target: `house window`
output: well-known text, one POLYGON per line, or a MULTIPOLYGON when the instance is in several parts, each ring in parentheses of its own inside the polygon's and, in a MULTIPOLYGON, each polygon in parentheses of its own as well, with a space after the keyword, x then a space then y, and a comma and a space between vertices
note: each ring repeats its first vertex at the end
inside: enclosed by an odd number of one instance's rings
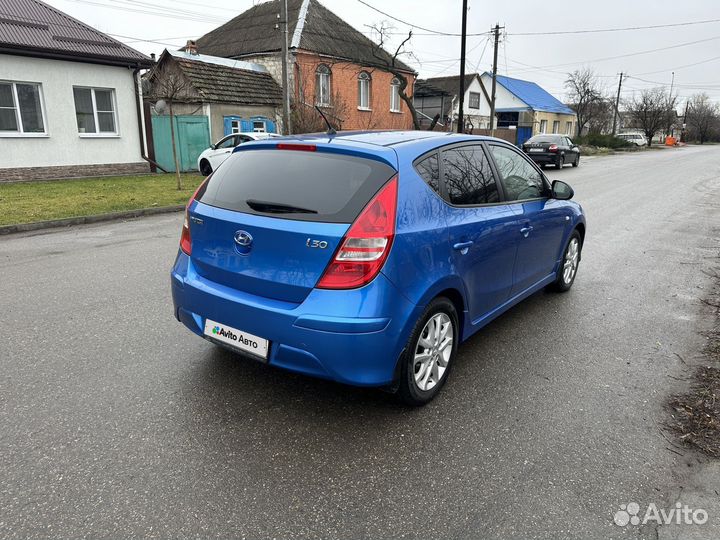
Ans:
POLYGON ((316 74, 316 104, 322 106, 330 106, 330 94, 331 86, 330 84, 331 72, 328 66, 322 64, 317 67, 316 74))
POLYGON ((547 120, 541 120, 540 123, 540 133, 546 133, 547 131, 547 120))
POLYGON ((10 82, 0 82, 0 135, 31 135, 46 134, 44 116, 44 111, 42 105, 41 85, 32 83, 10 82))
POLYGON ((554 134, 558 134, 559 132, 560 126, 560 122, 558 121, 554 121, 553 124, 553 129, 552 133, 554 134))
POLYGON ((567 122, 566 123, 566 134, 568 135, 572 135, 573 133, 573 122, 569 121, 567 122))
POLYGON ((470 92, 469 95, 469 108, 474 109, 479 109, 480 107, 480 94, 476 92, 470 92))
POLYGON ((400 86, 400 82, 397 78, 393 78, 391 83, 390 104, 390 112, 401 112, 401 103, 399 92, 400 86))
POLYGON ((263 133, 266 132, 265 122, 263 121, 253 121, 253 132, 259 132, 263 133))
POLYGON ((370 75, 366 72, 362 71, 358 76, 358 108, 368 110, 370 109, 370 103, 371 81, 370 75))
POLYGON ((114 90, 109 89, 78 87, 73 87, 74 98, 78 130, 79 134, 98 134, 102 135, 117 134, 117 127, 114 90))
POLYGON ((232 119, 231 122, 231 133, 233 134, 242 132, 241 131, 241 123, 239 119, 232 119))

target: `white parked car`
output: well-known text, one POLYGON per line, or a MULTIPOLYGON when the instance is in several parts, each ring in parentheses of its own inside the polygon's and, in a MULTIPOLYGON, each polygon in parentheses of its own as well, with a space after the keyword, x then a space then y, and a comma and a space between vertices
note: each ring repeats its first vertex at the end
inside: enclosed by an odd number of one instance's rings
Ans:
POLYGON ((640 133, 621 133, 615 136, 625 140, 638 146, 648 146, 648 141, 644 134, 640 133))
POLYGON ((244 132, 227 135, 209 148, 203 151, 198 158, 198 169, 202 175, 207 176, 219 167, 229 156, 232 152, 234 148, 240 144, 253 140, 261 140, 271 138, 280 137, 280 135, 274 133, 256 132, 250 133, 244 132))

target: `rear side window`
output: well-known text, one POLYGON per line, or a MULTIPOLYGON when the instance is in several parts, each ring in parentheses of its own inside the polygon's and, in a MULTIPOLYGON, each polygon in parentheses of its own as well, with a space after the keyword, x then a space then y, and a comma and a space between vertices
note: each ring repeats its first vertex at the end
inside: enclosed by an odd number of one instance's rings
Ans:
POLYGON ((416 163, 415 167, 418 173, 423 179, 436 193, 440 194, 439 181, 439 163, 437 154, 433 154, 416 163))
POLYGON ((444 181, 449 201, 455 205, 474 205, 499 202, 498 188, 489 163, 481 146, 472 145, 442 151, 444 181))
POLYGON ((396 172, 393 168, 386 164, 370 159, 330 153, 266 149, 234 152, 213 174, 200 201, 209 205, 239 212, 301 220, 341 223, 352 223, 362 209, 372 197, 396 172))

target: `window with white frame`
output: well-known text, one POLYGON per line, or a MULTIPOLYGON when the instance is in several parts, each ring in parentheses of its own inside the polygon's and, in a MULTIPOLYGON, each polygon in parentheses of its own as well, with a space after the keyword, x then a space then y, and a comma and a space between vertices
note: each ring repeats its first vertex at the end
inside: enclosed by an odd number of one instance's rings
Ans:
POLYGON ((566 135, 572 135, 573 133, 573 123, 572 121, 568 121, 567 123, 566 121, 566 135))
POLYGON ((539 129, 540 133, 547 133, 547 120, 541 120, 540 123, 540 127, 539 129))
POLYGON ((469 92, 469 108, 474 109, 479 109, 480 107, 480 93, 474 92, 469 92))
POLYGON ((390 112, 401 112, 401 102, 399 92, 400 86, 400 82, 397 78, 393 78, 391 83, 390 104, 390 112))
POLYGON ((321 64, 316 68, 316 104, 320 106, 330 106, 330 93, 331 87, 330 83, 331 73, 330 69, 327 65, 321 64))
POLYGON ((367 72, 363 71, 358 76, 358 108, 363 109, 370 109, 371 76, 367 72))
POLYGON ((73 87, 78 132, 82 134, 113 135, 117 134, 117 126, 114 89, 104 88, 73 87))
POLYGON ((262 132, 262 133, 266 132, 266 126, 264 121, 257 120, 259 121, 253 121, 253 132, 262 132))
POLYGON ((41 88, 41 84, 18 82, 0 81, 0 135, 42 135, 46 134, 41 88))
POLYGON ((556 120, 557 121, 553 121, 553 129, 552 133, 554 134, 558 134, 559 132, 560 126, 560 122, 556 120))

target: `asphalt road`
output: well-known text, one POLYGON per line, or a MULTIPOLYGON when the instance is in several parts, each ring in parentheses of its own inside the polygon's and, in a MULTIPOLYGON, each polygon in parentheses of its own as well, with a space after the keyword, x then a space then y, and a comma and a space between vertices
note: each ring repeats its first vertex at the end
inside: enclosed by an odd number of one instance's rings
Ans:
MULTIPOLYGON (((666 396, 683 388, 687 364, 697 361, 704 339, 698 332, 709 324, 699 300, 711 284, 703 270, 715 262, 720 244, 720 146, 648 152, 583 160, 579 168, 548 173, 572 184, 588 215, 588 234, 577 280, 570 294, 539 293, 485 328, 462 347, 452 376, 440 397, 423 409, 407 409, 382 392, 351 388, 291 374, 234 356, 190 334, 172 316, 168 274, 177 248, 182 217, 173 215, 0 239, 0 537, 81 537, 414 538, 654 538, 658 533, 652 525, 619 527, 611 520, 621 504, 633 501, 670 508, 680 493, 686 459, 661 434, 666 396)), ((720 515, 716 513, 701 530, 706 538, 720 535, 720 515)))

